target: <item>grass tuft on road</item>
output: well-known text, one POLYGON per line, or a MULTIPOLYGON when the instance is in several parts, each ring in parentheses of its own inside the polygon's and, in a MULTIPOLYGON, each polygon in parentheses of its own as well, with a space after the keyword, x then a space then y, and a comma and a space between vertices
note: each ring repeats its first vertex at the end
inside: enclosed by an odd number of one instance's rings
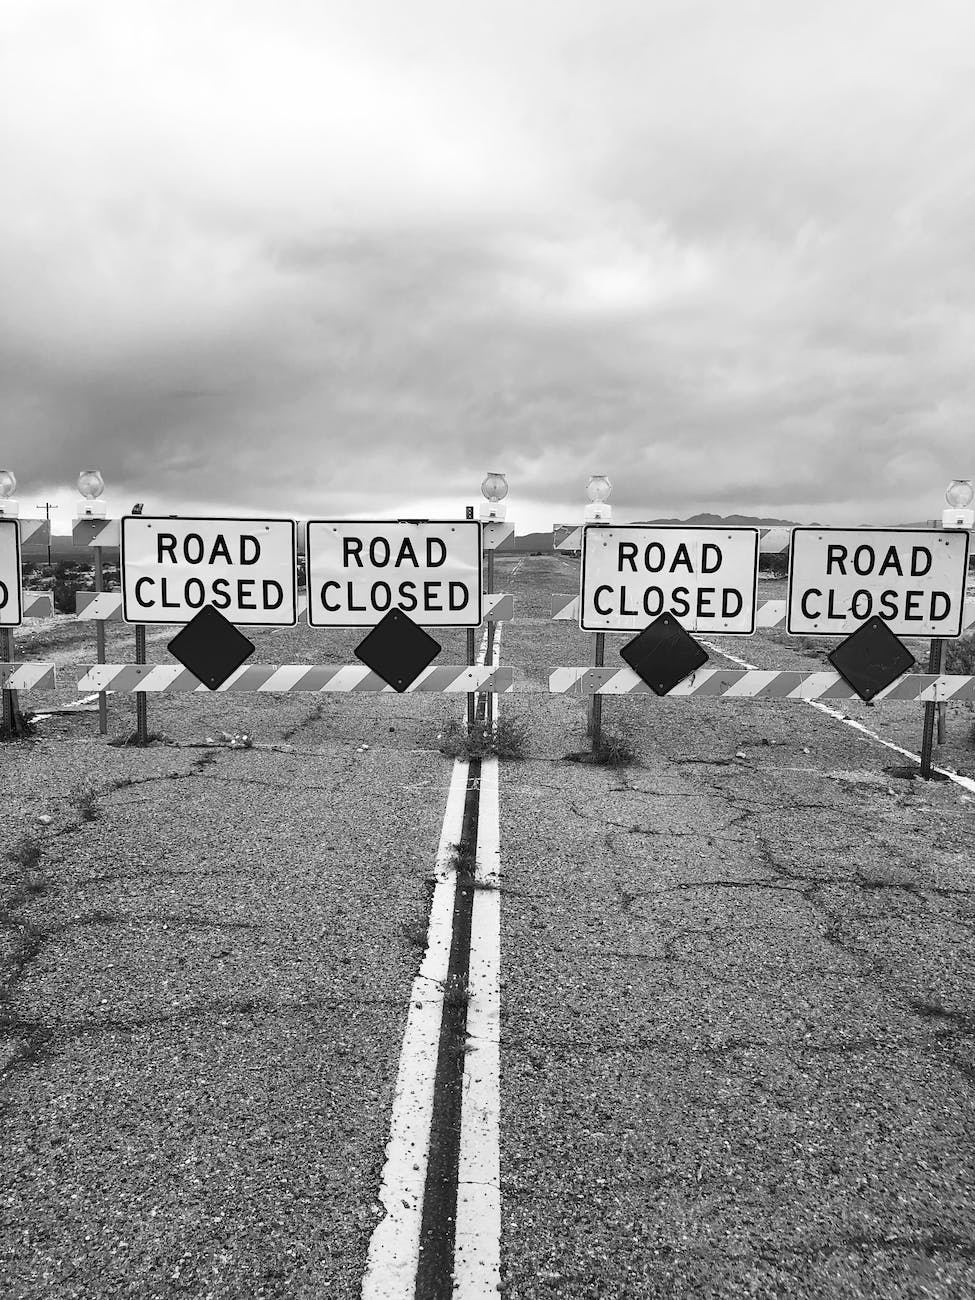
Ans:
POLYGON ((527 753, 528 735, 527 724, 520 718, 516 716, 497 720, 493 725, 482 721, 477 722, 473 730, 469 732, 464 724, 454 721, 445 724, 437 738, 439 751, 448 757, 465 761, 493 756, 503 760, 524 759, 527 753))

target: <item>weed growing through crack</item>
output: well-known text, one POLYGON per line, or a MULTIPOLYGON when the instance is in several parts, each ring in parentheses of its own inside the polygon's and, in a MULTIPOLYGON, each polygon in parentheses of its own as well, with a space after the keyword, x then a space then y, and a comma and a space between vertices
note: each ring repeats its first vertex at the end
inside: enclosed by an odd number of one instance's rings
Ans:
POLYGON ((69 796, 69 801, 77 810, 83 822, 95 822, 100 815, 98 805, 98 792, 96 788, 89 780, 75 787, 69 796))
POLYGON ((458 843, 450 845, 450 862, 459 877, 473 878, 476 867, 476 846, 465 839, 458 843))
MULTIPOLYGON (((138 732, 133 732, 115 737, 108 741, 108 744, 114 747, 141 747, 138 737, 138 732)), ((147 746, 159 741, 165 741, 169 738, 163 733, 148 732, 145 744, 147 746)))
POLYGON ((439 751, 449 758, 468 760, 494 756, 502 760, 523 759, 527 756, 528 728, 526 722, 518 716, 497 719, 493 725, 480 719, 469 732, 465 724, 454 721, 446 723, 437 738, 439 751))
POLYGON ((470 997, 469 980, 465 977, 454 975, 449 975, 444 986, 444 1004, 449 1007, 466 1009, 469 1005, 470 997))
POLYGON ((25 874, 37 870, 41 861, 42 851, 41 841, 36 835, 28 833, 22 836, 11 848, 6 855, 9 861, 21 868, 25 874))
POLYGON ((638 759, 634 746, 627 735, 618 732, 604 731, 590 761, 595 765, 619 768, 637 765, 638 759))

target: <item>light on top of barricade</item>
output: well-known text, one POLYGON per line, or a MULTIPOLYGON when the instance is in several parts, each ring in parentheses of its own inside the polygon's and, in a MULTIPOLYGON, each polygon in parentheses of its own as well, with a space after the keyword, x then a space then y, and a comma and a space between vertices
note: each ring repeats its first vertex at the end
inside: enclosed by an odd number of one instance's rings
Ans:
POLYGON ((610 521, 612 516, 612 508, 607 504, 607 500, 612 490, 611 480, 605 475, 591 475, 588 481, 586 491, 590 504, 585 508, 584 521, 588 523, 606 523, 610 521))
POLYGON ((101 474, 98 470, 84 470, 79 474, 77 485, 80 494, 87 499, 93 500, 103 494, 104 488, 104 481, 101 474))
POLYGON ((506 477, 503 473, 491 471, 487 474, 481 484, 481 491, 486 500, 480 511, 480 517, 482 521, 500 521, 505 519, 505 507, 502 503, 503 498, 507 496, 509 488, 506 477))
POLYGON ((79 491, 85 499, 84 503, 79 503, 77 517, 80 520, 96 518, 101 519, 106 517, 104 503, 94 500, 104 492, 104 481, 101 474, 98 470, 84 470, 78 475, 77 486, 79 491))
POLYGON ((587 496, 590 502, 597 503, 606 502, 612 490, 611 480, 606 475, 592 475, 589 479, 586 490, 587 496))
POLYGON ((962 509, 970 505, 975 495, 975 489, 970 479, 955 479, 949 485, 945 494, 945 499, 949 506, 962 509))
POLYGON ((508 495, 509 489, 505 474, 491 471, 487 474, 481 485, 481 493, 489 502, 498 502, 508 495))
POLYGON ((12 519, 19 515, 19 503, 12 499, 16 486, 16 478, 12 471, 6 470, 0 470, 0 518, 12 519))

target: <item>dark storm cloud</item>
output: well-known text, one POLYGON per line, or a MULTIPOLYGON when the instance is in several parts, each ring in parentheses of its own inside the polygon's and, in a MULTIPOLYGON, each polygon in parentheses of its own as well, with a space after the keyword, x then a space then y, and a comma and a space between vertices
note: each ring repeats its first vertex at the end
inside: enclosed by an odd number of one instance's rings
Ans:
POLYGON ((799 11, 757 3, 458 5, 326 4, 85 4, 39 2, 4 7, 0 142, 16 201, 0 213, 0 330, 5 458, 25 481, 54 492, 95 463, 120 490, 179 504, 361 513, 467 500, 487 467, 506 470, 525 523, 540 527, 577 505, 589 472, 609 472, 621 514, 757 511, 847 521, 933 515, 946 479, 970 472, 975 326, 975 194, 969 162, 975 115, 962 53, 975 25, 962 4, 824 4, 799 11))

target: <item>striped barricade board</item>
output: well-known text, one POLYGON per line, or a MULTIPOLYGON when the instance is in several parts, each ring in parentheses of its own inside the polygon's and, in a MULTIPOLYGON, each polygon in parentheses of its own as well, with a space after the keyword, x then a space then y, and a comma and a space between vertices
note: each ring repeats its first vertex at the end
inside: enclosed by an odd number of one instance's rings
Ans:
POLYGON ((47 691, 56 689, 56 671, 54 662, 13 662, 9 663, 0 663, 0 687, 6 690, 26 691, 37 690, 47 691))
MULTIPOLYGON (((122 621, 122 595, 118 592, 104 592, 78 591, 76 598, 76 617, 80 620, 122 621)), ((483 600, 484 622, 490 621, 495 622, 513 619, 513 596, 507 593, 484 594, 483 600)), ((298 614, 300 620, 307 612, 307 594, 298 594, 298 614)))
POLYGON ((482 524, 482 544, 484 550, 493 550, 510 548, 513 544, 515 532, 515 524, 501 521, 487 521, 482 524))
POLYGON ((119 550, 121 537, 121 519, 94 518, 75 520, 72 531, 73 545, 96 547, 108 550, 119 550))
MULTIPOLYGON (((837 673, 832 671, 713 669, 703 668, 695 671, 674 687, 665 698, 696 695, 710 698, 792 700, 859 700, 855 690, 837 673)), ((551 693, 581 695, 652 694, 651 688, 630 668, 558 667, 550 670, 549 687, 551 693)), ((930 702, 975 700, 975 677, 966 675, 910 674, 902 677, 873 696, 873 704, 889 700, 930 702)))
POLYGON ((483 615, 482 623, 505 621, 513 619, 514 604, 512 595, 508 593, 493 593, 483 595, 483 615))
POLYGON ((52 593, 43 591, 29 591, 25 590, 23 594, 23 617, 28 618, 37 618, 52 617, 54 612, 52 593))
POLYGON ((581 550, 582 544, 582 526, 566 525, 555 525, 553 529, 553 550, 581 550))
MULTIPOLYGON (((244 665, 216 690, 246 692, 305 691, 346 693, 398 693, 380 677, 362 665, 244 665)), ((78 692, 211 692, 195 675, 179 665, 92 664, 81 667, 83 675, 78 682, 78 692)), ((426 668, 404 693, 468 693, 475 692, 506 693, 514 690, 514 669, 510 667, 474 667, 443 665, 426 668)))
POLYGON ((46 547, 50 540, 50 522, 46 519, 31 519, 18 517, 17 520, 22 548, 26 549, 46 547))

